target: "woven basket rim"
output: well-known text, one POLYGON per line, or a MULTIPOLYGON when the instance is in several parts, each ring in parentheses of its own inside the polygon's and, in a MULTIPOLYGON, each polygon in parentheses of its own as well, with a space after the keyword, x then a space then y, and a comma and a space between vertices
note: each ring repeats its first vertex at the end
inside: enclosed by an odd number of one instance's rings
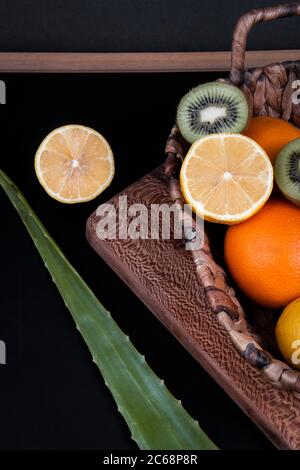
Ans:
MULTIPOLYGON (((253 115, 269 115, 290 120, 300 128, 300 105, 292 104, 292 95, 295 90, 292 84, 296 79, 300 79, 300 61, 292 61, 281 63, 275 63, 259 68, 244 70, 245 52, 248 33, 255 24, 262 21, 270 21, 285 16, 300 16, 300 2, 297 2, 254 10, 242 16, 237 23, 233 33, 232 54, 232 63, 229 77, 226 81, 241 88, 248 99, 253 115)), ((215 261, 211 252, 208 238, 204 229, 197 226, 194 220, 192 229, 204 240, 203 248, 190 251, 194 261, 198 279, 204 288, 210 309, 227 332, 233 344, 243 358, 252 366, 260 370, 269 382, 278 388, 291 392, 300 400, 300 372, 292 368, 286 363, 275 358, 261 346, 260 341, 256 338, 247 322, 247 317, 233 289, 228 283, 226 273, 215 261)), ((164 168, 164 174, 169 186, 170 199, 176 206, 178 211, 183 211, 184 200, 180 190, 178 175, 180 164, 184 157, 187 144, 181 135, 176 123, 168 138, 165 150, 166 156, 164 168)), ((191 239, 186 241, 192 244, 191 239)))

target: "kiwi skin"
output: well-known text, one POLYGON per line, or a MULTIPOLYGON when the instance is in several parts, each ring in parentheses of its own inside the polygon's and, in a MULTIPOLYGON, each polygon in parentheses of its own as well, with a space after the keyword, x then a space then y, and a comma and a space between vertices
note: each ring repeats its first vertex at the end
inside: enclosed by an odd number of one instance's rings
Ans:
POLYGON ((296 205, 300 207, 300 138, 299 138, 292 141, 281 150, 276 159, 274 168, 275 172, 275 180, 284 197, 296 205))
MULTIPOLYGON (((177 109, 177 124, 182 135, 187 142, 191 144, 198 139, 210 134, 223 133, 240 133, 245 131, 248 126, 251 116, 251 108, 246 95, 237 87, 224 81, 213 82, 201 84, 196 87, 191 89, 187 94, 182 97, 177 109), (201 114, 213 107, 216 109, 225 110, 225 115, 215 116, 214 121, 206 120, 201 120, 201 114)), ((214 118, 211 114, 209 118, 214 118)))

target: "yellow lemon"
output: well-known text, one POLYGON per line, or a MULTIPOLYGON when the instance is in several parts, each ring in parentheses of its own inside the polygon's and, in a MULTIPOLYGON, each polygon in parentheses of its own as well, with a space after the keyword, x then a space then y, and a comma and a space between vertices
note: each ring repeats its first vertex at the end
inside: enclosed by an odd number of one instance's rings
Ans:
POLYGON ((208 221, 229 224, 234 224, 244 221, 260 210, 270 196, 273 186, 273 170, 272 165, 265 151, 253 140, 240 134, 214 134, 198 140, 191 146, 183 162, 180 175, 181 190, 186 201, 190 204, 194 211, 208 221))
POLYGON ((283 311, 277 323, 275 333, 278 346, 282 354, 286 360, 292 367, 300 370, 300 297, 287 306, 283 311))
POLYGON ((63 203, 76 203, 88 201, 94 198, 102 192, 112 181, 114 174, 114 160, 112 151, 108 143, 102 135, 90 128, 80 125, 66 125, 53 131, 43 140, 38 149, 35 158, 35 169, 39 182, 50 196, 63 203))

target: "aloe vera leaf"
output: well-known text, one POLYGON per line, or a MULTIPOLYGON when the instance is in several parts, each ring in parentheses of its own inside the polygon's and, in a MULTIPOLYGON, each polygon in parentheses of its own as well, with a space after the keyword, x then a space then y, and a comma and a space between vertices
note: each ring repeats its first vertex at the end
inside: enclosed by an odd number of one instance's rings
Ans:
POLYGON ((157 449, 170 450, 189 450, 204 449, 211 450, 218 449, 201 429, 198 424, 183 408, 180 401, 176 400, 165 386, 163 381, 157 377, 146 362, 144 357, 135 348, 128 338, 113 320, 110 314, 100 303, 87 285, 68 261, 44 227, 19 190, 4 172, 0 169, 0 181, 1 185, 22 219, 36 246, 60 293, 91 353, 93 360, 100 370, 116 402, 119 411, 124 417, 131 432, 132 437, 141 449, 153 450, 157 449))

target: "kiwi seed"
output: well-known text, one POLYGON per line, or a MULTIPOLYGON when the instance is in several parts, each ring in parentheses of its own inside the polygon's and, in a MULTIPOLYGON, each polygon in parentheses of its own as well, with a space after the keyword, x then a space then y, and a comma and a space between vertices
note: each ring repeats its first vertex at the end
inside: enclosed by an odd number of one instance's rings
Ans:
POLYGON ((217 82, 202 84, 191 90, 181 99, 177 111, 177 124, 182 135, 190 144, 200 138, 210 134, 223 133, 238 133, 243 131, 247 126, 249 118, 249 107, 245 96, 240 89, 230 84, 217 82))

